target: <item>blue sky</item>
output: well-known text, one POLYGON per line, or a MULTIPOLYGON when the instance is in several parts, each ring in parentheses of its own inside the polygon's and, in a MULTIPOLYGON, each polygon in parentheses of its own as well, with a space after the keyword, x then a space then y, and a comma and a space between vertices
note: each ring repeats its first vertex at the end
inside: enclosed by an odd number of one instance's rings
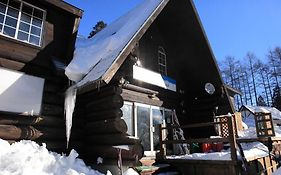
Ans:
MULTIPOLYGON (((217 60, 221 60, 226 56, 233 56, 240 59, 243 59, 248 51, 255 53, 259 58, 263 59, 269 49, 277 46, 281 46, 281 0, 201 0, 194 0, 194 2, 206 32, 207 36, 217 60)), ((102 20, 109 24, 117 18, 144 0, 65 0, 68 2, 84 10, 84 14, 80 24, 79 33, 83 35, 87 36, 97 21, 102 20)))

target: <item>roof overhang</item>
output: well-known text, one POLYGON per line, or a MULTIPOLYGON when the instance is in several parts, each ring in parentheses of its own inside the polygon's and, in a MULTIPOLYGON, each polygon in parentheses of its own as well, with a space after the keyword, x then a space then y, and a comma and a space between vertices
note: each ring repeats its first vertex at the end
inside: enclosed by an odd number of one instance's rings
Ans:
POLYGON ((83 10, 80 9, 64 1, 60 0, 40 0, 42 1, 53 5, 59 8, 72 14, 81 18, 83 14, 83 10))

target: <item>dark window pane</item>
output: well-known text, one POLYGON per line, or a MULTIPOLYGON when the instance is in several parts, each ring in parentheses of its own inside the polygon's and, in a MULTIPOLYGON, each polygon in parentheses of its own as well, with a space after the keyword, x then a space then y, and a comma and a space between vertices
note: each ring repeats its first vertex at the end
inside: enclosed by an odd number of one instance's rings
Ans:
POLYGON ((0 32, 2 32, 2 29, 3 25, 1 23, 0 25, 0 32))
POLYGON ((26 32, 29 32, 30 27, 31 26, 25 23, 21 22, 20 25, 19 29, 26 32))
POLYGON ((13 7, 17 9, 21 8, 20 7, 20 2, 14 0, 10 0, 9 2, 9 6, 13 7))
POLYGON ((7 14, 13 17, 18 18, 19 11, 9 7, 8 10, 7 14))
POLYGON ((17 38, 20 40, 24 41, 28 41, 28 34, 27 34, 23 32, 19 32, 17 38))
POLYGON ((5 13, 6 9, 6 6, 2 4, 0 4, 0 11, 1 13, 5 13))
POLYGON ((7 1, 9 0, 0 0, 1 3, 6 4, 7 4, 7 1))
POLYGON ((7 26, 4 26, 4 32, 3 33, 9 36, 14 37, 15 35, 16 30, 7 26))
POLYGON ((29 42, 36 45, 39 45, 40 39, 39 37, 33 36, 31 34, 29 42))
POLYGON ((31 16, 26 14, 22 13, 21 18, 21 20, 25 22, 30 23, 31 19, 31 16))
POLYGON ((23 5, 22 10, 24 12, 31 15, 32 14, 32 10, 33 8, 29 6, 25 5, 23 5))
POLYGON ((32 26, 31 30, 31 34, 33 34, 39 36, 40 36, 41 30, 42 29, 32 26))
POLYGON ((33 16, 37 17, 41 19, 43 19, 43 11, 37 10, 39 9, 34 9, 33 16))
POLYGON ((17 20, 7 16, 5 22, 5 24, 16 28, 17 22, 17 20))
POLYGON ((41 27, 42 25, 42 20, 36 19, 38 18, 33 18, 32 24, 36 26, 41 27))
POLYGON ((139 107, 138 105, 137 110, 137 134, 139 138, 144 149, 144 151, 149 151, 151 150, 150 145, 150 109, 145 107, 139 107))
POLYGON ((155 131, 153 133, 153 140, 154 150, 159 150, 159 139, 160 131, 158 126, 161 124, 163 124, 163 111, 162 111, 158 109, 152 109, 153 126, 155 129, 155 131))
POLYGON ((0 23, 3 23, 4 21, 4 15, 0 14, 0 23))

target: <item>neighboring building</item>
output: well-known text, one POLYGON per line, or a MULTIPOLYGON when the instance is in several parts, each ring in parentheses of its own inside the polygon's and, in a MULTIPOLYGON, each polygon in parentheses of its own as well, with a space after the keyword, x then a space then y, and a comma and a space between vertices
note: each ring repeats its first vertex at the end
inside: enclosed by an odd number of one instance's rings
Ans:
POLYGON ((63 109, 64 101, 64 93, 68 85, 68 80, 63 73, 64 68, 72 59, 79 21, 82 15, 81 10, 60 0, 42 0, 38 1, 32 0, 0 0, 0 82, 0 138, 13 142, 23 139, 28 139, 47 143, 47 148, 56 151, 61 151, 66 149, 65 138, 64 113, 63 109))
MULTIPOLYGON (((134 163, 143 156, 142 149, 144 150, 144 156, 155 159, 155 154, 159 149, 159 132, 157 128, 159 124, 169 124, 172 120, 172 110, 176 111, 180 124, 188 124, 214 121, 214 115, 222 115, 235 112, 228 95, 209 44, 202 27, 192 1, 180 0, 173 1, 165 0, 147 0, 108 26, 89 40, 81 39, 78 43, 74 59, 66 69, 66 73, 70 79, 77 81, 78 95, 74 114, 74 118, 84 120, 84 148, 78 147, 83 158, 89 162, 96 164, 96 158, 102 157, 105 164, 116 163, 118 150, 112 146, 119 145, 128 145, 129 151, 122 151, 122 159, 126 162, 134 163)), ((185 130, 185 137, 190 138, 208 137, 216 134, 214 126, 204 128, 185 130)), ((78 127, 73 123, 74 127, 72 133, 76 133, 78 127)))
MULTIPOLYGON (((262 113, 266 114, 270 113, 272 117, 273 123, 277 124, 281 124, 281 112, 277 109, 275 107, 257 106, 243 105, 239 110, 241 113, 243 120, 248 120, 252 119, 254 122, 254 116, 258 113, 262 113)), ((253 127, 255 127, 254 125, 253 127)))

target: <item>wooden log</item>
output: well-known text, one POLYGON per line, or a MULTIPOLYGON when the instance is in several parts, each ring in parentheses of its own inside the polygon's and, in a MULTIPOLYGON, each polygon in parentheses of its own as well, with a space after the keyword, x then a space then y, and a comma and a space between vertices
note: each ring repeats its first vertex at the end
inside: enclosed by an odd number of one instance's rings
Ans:
POLYGON ((115 134, 103 134, 87 136, 85 139, 86 142, 98 145, 130 145, 140 143, 140 140, 132 137, 130 137, 126 134, 123 134, 117 133, 115 134))
POLYGON ((93 99, 97 99, 102 98, 108 96, 116 95, 120 95, 122 91, 121 87, 112 85, 108 85, 108 86, 102 88, 98 90, 99 89, 83 94, 79 95, 77 98, 77 103, 82 103, 82 104, 87 102, 91 102, 93 99))
POLYGON ((86 107, 87 108, 87 112, 94 111, 99 111, 106 110, 114 108, 121 108, 123 105, 123 98, 119 95, 114 95, 112 96, 106 97, 98 99, 89 103, 86 107))
MULTIPOLYGON (((95 145, 91 145, 91 146, 86 148, 86 152, 87 158, 94 157, 110 158, 114 159, 118 159, 119 150, 118 149, 111 146, 103 145, 98 145, 100 146, 95 145)), ((129 145, 129 150, 122 150, 122 160, 139 160, 142 156, 143 158, 143 150, 141 145, 140 144, 138 145, 129 145)))
POLYGON ((94 134, 98 134, 115 133, 126 133, 128 129, 126 124, 124 120, 122 119, 109 119, 111 120, 107 120, 94 122, 88 123, 87 121, 86 128, 86 133, 89 135, 94 134))
POLYGON ((131 84, 126 84, 122 86, 124 88, 129 90, 136 91, 142 93, 153 95, 154 93, 154 95, 158 95, 159 93, 160 92, 149 89, 138 86, 131 84))
POLYGON ((162 101, 157 97, 151 97, 150 95, 126 89, 123 89, 121 95, 124 101, 132 101, 142 103, 148 104, 156 106, 161 106, 163 105, 163 101, 162 101))
POLYGON ((87 119, 87 121, 94 121, 94 120, 96 121, 110 119, 117 119, 122 117, 123 115, 122 110, 118 108, 116 109, 107 110, 96 112, 88 113, 86 117, 87 119))
POLYGON ((64 124, 64 120, 57 117, 47 116, 30 116, 16 115, 12 115, 1 113, 0 116, 0 124, 9 125, 23 125, 42 126, 48 126, 59 127, 63 127, 65 123, 64 124))
POLYGON ((25 65, 25 63, 23 63, 16 61, 3 58, 0 57, 0 66, 3 67, 13 70, 15 70, 20 71, 25 65))
POLYGON ((62 116, 64 115, 64 111, 63 107, 59 106, 59 105, 43 104, 42 109, 42 115, 51 116, 62 116))
POLYGON ((8 140, 18 140, 25 139, 29 140, 44 139, 50 139, 54 140, 59 139, 63 139, 67 136, 65 136, 65 131, 64 129, 50 128, 37 128, 30 126, 25 126, 27 127, 22 126, 8 125, 0 125, 0 138, 8 140))

